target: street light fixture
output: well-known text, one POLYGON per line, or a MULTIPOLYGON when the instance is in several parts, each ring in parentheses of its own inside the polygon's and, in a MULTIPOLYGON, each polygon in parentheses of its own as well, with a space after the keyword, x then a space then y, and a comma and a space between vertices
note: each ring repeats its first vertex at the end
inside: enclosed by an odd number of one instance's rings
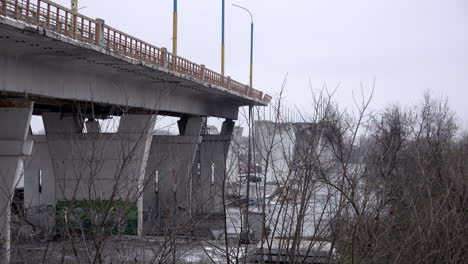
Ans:
POLYGON ((249 76, 250 81, 249 84, 252 89, 253 85, 253 37, 254 27, 253 16, 251 12, 246 8, 235 4, 232 5, 239 8, 240 8, 248 12, 251 18, 251 24, 250 43, 250 78, 249 76))

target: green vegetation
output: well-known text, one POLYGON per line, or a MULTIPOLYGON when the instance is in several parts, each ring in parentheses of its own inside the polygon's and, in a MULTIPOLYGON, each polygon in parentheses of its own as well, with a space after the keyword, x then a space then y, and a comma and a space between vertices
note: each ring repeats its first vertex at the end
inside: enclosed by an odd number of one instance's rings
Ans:
POLYGON ((57 231, 60 232, 67 228, 77 230, 81 230, 86 234, 92 232, 93 228, 103 228, 114 234, 119 234, 136 235, 137 231, 138 213, 137 206, 133 203, 125 201, 112 201, 106 200, 102 201, 98 200, 89 201, 83 200, 79 200, 75 201, 58 201, 56 212, 57 231))

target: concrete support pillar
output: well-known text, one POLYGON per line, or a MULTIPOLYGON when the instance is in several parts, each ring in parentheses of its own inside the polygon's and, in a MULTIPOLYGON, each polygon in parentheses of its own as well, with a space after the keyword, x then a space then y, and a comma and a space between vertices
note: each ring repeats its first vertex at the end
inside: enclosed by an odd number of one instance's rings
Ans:
POLYGON ((15 188, 23 172, 23 157, 31 154, 32 146, 32 141, 28 141, 27 137, 34 103, 26 101, 11 101, 9 102, 0 102, 0 120, 2 124, 2 129, 0 129, 0 222, 0 263, 9 263, 10 257, 10 213, 11 201, 14 194, 15 188))
POLYGON ((43 121, 46 132, 47 135, 51 135, 51 138, 55 138, 58 136, 65 136, 69 137, 75 134, 81 134, 83 130, 83 119, 79 116, 75 114, 69 113, 48 113, 50 112, 42 114, 43 121))
POLYGON ((88 133, 99 133, 101 132, 100 125, 98 121, 94 119, 90 119, 85 122, 86 129, 88 133))
POLYGON ((175 232, 179 234, 187 234, 193 230, 192 221, 192 207, 191 194, 192 190, 191 181, 191 176, 198 147, 201 141, 200 135, 202 126, 202 117, 183 117, 178 123, 181 136, 153 136, 153 141, 151 147, 148 168, 146 172, 146 177, 149 183, 145 186, 143 206, 144 210, 144 227, 143 234, 166 234, 170 232, 175 232))
POLYGON ((193 188, 192 199, 194 202, 194 210, 197 216, 196 219, 201 219, 197 228, 201 235, 218 234, 223 230, 224 218, 223 208, 224 196, 224 182, 226 178, 226 161, 229 148, 234 127, 234 122, 231 120, 227 120, 223 123, 220 135, 204 135, 202 141, 199 152, 200 172, 193 177, 193 188))
POLYGON ((86 124, 87 128, 91 128, 91 133, 81 134, 83 124, 82 119, 75 115, 65 115, 58 113, 43 113, 43 119, 56 182, 55 201, 62 201, 93 200, 100 201, 126 201, 137 204, 138 210, 138 233, 141 234, 142 203, 141 198, 145 181, 144 176, 155 123, 155 115, 125 115, 121 117, 118 132, 114 134, 101 134, 95 124, 86 124))
POLYGON ((231 140, 235 126, 235 122, 234 121, 230 119, 227 119, 223 122, 220 134, 222 136, 228 136, 229 138, 229 140, 228 141, 224 143, 224 157, 226 160, 227 156, 227 152, 228 153, 231 141, 231 140))
POLYGON ((243 128, 238 126, 234 127, 230 145, 229 147, 228 154, 226 161, 227 175, 226 181, 229 182, 234 182, 238 180, 240 167, 240 162, 239 158, 241 139, 242 141, 243 128))
POLYGON ((39 135, 31 136, 28 137, 34 141, 33 151, 31 155, 25 158, 24 164, 25 168, 24 177, 24 208, 26 220, 41 230, 44 234, 49 235, 55 224, 55 206, 56 202, 55 187, 56 182, 55 179, 53 167, 46 136, 44 135, 39 135))
MULTIPOLYGON (((156 115, 126 115, 121 117, 117 135, 118 134, 122 140, 120 143, 123 147, 124 159, 130 158, 128 161, 123 175, 127 175, 128 180, 124 181, 129 189, 127 196, 131 198, 133 194, 137 194, 138 208, 138 235, 143 235, 143 197, 145 187, 150 179, 145 179, 147 166, 156 120, 156 115), (135 183, 137 183, 137 189, 135 189, 135 183)), ((133 197, 130 201, 133 201, 133 197)))

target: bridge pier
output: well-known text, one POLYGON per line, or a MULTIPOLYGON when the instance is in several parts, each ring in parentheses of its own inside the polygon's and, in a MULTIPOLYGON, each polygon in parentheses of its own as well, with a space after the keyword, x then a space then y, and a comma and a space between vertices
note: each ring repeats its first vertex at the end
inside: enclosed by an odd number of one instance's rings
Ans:
POLYGON ((143 234, 165 234, 172 232, 188 234, 192 229, 191 214, 191 175, 198 147, 201 141, 200 135, 203 121, 201 117, 184 117, 178 122, 180 134, 179 136, 153 136, 153 140, 150 152, 148 169, 146 175, 148 180, 148 184, 145 189, 143 202, 144 226, 143 234))
MULTIPOLYGON (((51 174, 43 175, 43 181, 50 181, 50 177, 54 177, 55 183, 54 190, 50 190, 51 193, 56 192, 54 197, 46 200, 46 204, 42 203, 39 207, 52 207, 56 210, 65 212, 68 207, 79 206, 84 210, 88 210, 87 206, 92 202, 94 206, 105 206, 110 202, 123 211, 130 210, 136 210, 137 219, 127 219, 128 223, 132 225, 132 232, 141 234, 142 202, 142 193, 145 182, 144 176, 155 123, 155 115, 122 115, 117 133, 101 133, 97 121, 86 122, 88 133, 83 133, 83 121, 78 115, 55 113, 43 113, 44 126, 46 131, 47 143, 53 170, 51 174)), ((25 187, 25 189, 36 189, 36 194, 31 194, 31 196, 37 195, 38 189, 25 187)), ((31 184, 27 180, 24 185, 31 184)))
POLYGON ((194 175, 192 182, 193 186, 192 200, 194 201, 194 216, 197 223, 197 233, 202 236, 208 237, 215 236, 215 238, 224 232, 224 194, 223 190, 225 181, 227 177, 226 173, 226 162, 232 135, 234 128, 234 122, 228 119, 223 122, 221 131, 219 135, 203 135, 199 151, 200 173, 194 175))
POLYGON ((143 234, 166 234, 173 231, 179 234, 193 234, 208 237, 212 236, 211 231, 223 231, 224 218, 223 209, 223 190, 225 175, 226 159, 234 124, 233 120, 225 120, 220 135, 200 135, 202 126, 202 118, 193 117, 179 121, 180 136, 153 136, 146 176, 148 180, 148 185, 144 193, 143 234))
POLYGON ((55 222, 55 206, 56 202, 55 189, 55 179, 53 167, 46 136, 44 135, 29 135, 29 139, 33 140, 34 144, 31 155, 25 158, 24 164, 25 168, 24 175, 24 211, 26 220, 37 228, 42 231, 48 236, 53 229, 55 222))
POLYGON ((151 136, 154 125, 154 116, 123 116, 117 133, 100 133, 99 123, 92 120, 85 123, 76 115, 55 113, 44 113, 43 118, 47 136, 31 136, 37 143, 26 169, 25 186, 25 209, 28 220, 46 231, 51 231, 55 223, 55 211, 76 201, 127 201, 138 204, 138 234, 150 235, 174 232, 186 234, 191 233, 208 237, 214 235, 210 232, 222 232, 224 223, 223 192, 227 155, 235 122, 228 119, 224 122, 219 135, 201 135, 203 121, 201 117, 182 118, 179 122, 180 136, 151 136), (89 133, 82 133, 84 124, 89 133))
POLYGON ((33 107, 33 102, 25 101, 11 101, 7 102, 3 101, 0 104, 0 119, 2 122, 2 129, 0 129, 0 224, 0 263, 9 263, 10 257, 10 225, 11 203, 15 188, 24 170, 23 161, 23 157, 31 154, 33 142, 27 139, 33 107))

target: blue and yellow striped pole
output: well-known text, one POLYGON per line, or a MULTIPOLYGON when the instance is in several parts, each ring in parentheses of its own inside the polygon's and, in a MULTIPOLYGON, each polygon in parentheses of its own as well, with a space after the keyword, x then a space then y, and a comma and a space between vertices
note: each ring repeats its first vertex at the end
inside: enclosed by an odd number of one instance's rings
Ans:
POLYGON ((172 48, 172 53, 175 55, 177 55, 177 28, 178 24, 177 9, 177 0, 174 0, 173 13, 173 39, 172 43, 173 47, 172 48))
POLYGON ((225 73, 225 0, 222 0, 222 28, 221 47, 221 73, 223 77, 225 73))
POLYGON ((250 87, 253 87, 253 41, 254 27, 253 16, 251 12, 246 8, 235 4, 232 5, 239 8, 240 8, 248 12, 251 18, 251 24, 250 43, 250 74, 249 78, 250 82, 249 83, 250 87))

